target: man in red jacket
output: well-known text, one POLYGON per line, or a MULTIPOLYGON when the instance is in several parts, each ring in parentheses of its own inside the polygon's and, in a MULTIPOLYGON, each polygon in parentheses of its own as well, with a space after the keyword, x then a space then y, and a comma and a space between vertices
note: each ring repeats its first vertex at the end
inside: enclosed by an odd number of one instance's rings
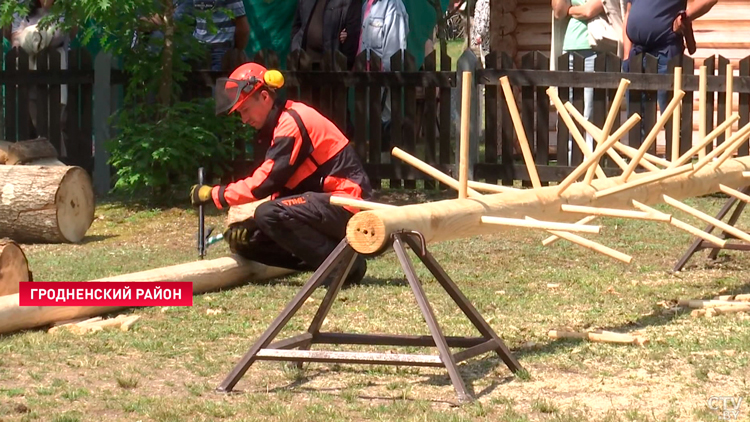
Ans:
MULTIPOLYGON (((305 271, 315 271, 346 235, 346 225, 357 209, 330 205, 330 196, 335 195, 367 200, 372 192, 370 182, 359 158, 347 139, 334 124, 312 108, 300 102, 285 101, 277 97, 276 90, 283 85, 283 76, 276 70, 268 70, 256 63, 246 63, 239 67, 228 77, 217 80, 216 93, 217 114, 239 112, 243 122, 258 129, 257 141, 268 146, 264 162, 249 177, 227 185, 209 186, 194 185, 190 193, 192 205, 213 204, 219 209, 271 198, 256 208, 253 218, 232 226, 224 233, 232 251, 244 257, 267 265, 305 271)), ((347 284, 359 282, 366 272, 366 261, 359 255, 346 280, 347 284)))

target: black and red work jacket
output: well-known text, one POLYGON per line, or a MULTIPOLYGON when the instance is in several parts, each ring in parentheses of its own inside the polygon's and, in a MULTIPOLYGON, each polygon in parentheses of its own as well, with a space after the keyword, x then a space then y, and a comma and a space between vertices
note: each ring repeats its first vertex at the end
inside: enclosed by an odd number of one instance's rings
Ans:
MULTIPOLYGON (((369 179, 358 156, 348 140, 334 124, 311 107, 299 102, 277 100, 266 122, 257 134, 259 142, 270 142, 264 161, 249 177, 227 185, 215 186, 212 191, 213 200, 218 209, 252 202, 269 197, 273 199, 311 192, 319 192, 363 200, 371 199, 372 189, 369 179)), ((355 214, 358 208, 344 207, 355 214)))

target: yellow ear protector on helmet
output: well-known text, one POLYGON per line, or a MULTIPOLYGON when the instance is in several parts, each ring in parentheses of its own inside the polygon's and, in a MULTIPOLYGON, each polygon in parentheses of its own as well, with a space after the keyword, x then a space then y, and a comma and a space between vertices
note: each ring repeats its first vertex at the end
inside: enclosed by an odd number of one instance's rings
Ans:
MULTIPOLYGON (((284 78, 281 72, 277 70, 269 70, 264 73, 263 78, 263 82, 268 88, 275 89, 281 88, 284 84, 284 78)), ((247 84, 241 89, 246 93, 250 93, 254 91, 257 86, 258 82, 261 82, 254 76, 249 79, 247 84)))
POLYGON ((273 89, 281 88, 284 84, 284 78, 281 72, 277 70, 269 70, 264 73, 263 79, 266 85, 273 89))

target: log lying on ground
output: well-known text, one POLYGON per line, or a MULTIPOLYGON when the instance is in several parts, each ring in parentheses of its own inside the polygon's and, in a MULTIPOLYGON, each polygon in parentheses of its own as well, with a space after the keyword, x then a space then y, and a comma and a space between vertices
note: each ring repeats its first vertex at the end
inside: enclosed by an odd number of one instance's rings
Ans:
POLYGON ((703 317, 710 318, 714 316, 725 314, 739 313, 742 312, 746 313, 750 313, 750 304, 732 304, 734 305, 729 305, 700 309, 696 309, 691 312, 691 317, 703 317))
POLYGON ((10 147, 13 143, 12 142, 4 141, 0 141, 0 165, 5 164, 6 164, 8 155, 8 151, 10 147))
POLYGON ((20 243, 77 243, 83 239, 94 219, 95 202, 91 178, 84 169, 74 166, 20 166, 0 166, 0 237, 9 237, 20 243))
POLYGON ((748 304, 744 302, 740 301, 720 300, 706 300, 695 299, 691 300, 678 300, 678 306, 696 309, 704 309, 720 307, 743 306, 747 306, 748 304))
POLYGON ((624 333, 618 333, 606 331, 588 332, 580 332, 566 331, 550 330, 548 333, 549 338, 554 339, 583 339, 596 342, 623 344, 635 344, 641 346, 647 345, 649 341, 646 337, 639 335, 635 335, 624 333))
POLYGON ((15 294, 19 292, 19 283, 29 281, 31 279, 29 271, 27 259, 21 248, 11 239, 4 238, 0 240, 0 296, 15 294))
POLYGON ((58 159, 58 153, 55 147, 45 138, 38 138, 27 140, 11 143, 7 151, 7 159, 5 164, 9 165, 28 164, 36 160, 49 159, 58 159))
MULTIPOLYGON (((210 260, 198 261, 129 274, 127 274, 90 281, 108 282, 192 282, 194 294, 203 293, 236 286, 248 282, 270 279, 293 273, 292 270, 267 266, 253 261, 249 261, 237 256, 230 256, 210 260)), ((54 322, 94 316, 116 311, 127 307, 89 306, 61 306, 49 307, 29 306, 19 307, 19 294, 0 297, 0 334, 49 325, 54 322)))
POLYGON ((750 169, 750 156, 728 160, 715 170, 705 167, 691 175, 689 171, 672 175, 666 178, 639 185, 638 180, 645 177, 653 178, 654 174, 667 171, 633 174, 627 183, 636 186, 597 198, 596 193, 620 185, 619 177, 593 180, 591 186, 581 182, 573 183, 560 196, 557 186, 523 190, 474 198, 447 200, 403 206, 394 209, 363 211, 352 217, 347 226, 347 239, 354 249, 363 254, 377 253, 387 247, 390 236, 400 230, 414 230, 420 232, 428 243, 502 232, 506 227, 481 223, 481 216, 493 216, 519 219, 529 217, 542 221, 570 222, 580 219, 580 215, 565 212, 561 210, 561 204, 569 204, 609 208, 632 209, 633 200, 649 205, 664 203, 664 194, 676 200, 704 195, 719 191, 721 185, 740 189, 748 183, 742 174, 750 169))

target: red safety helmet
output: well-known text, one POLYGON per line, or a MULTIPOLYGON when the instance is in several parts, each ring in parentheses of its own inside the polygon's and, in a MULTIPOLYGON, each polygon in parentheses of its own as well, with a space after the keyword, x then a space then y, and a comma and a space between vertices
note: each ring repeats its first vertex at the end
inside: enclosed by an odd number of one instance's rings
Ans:
POLYGON ((276 89, 282 87, 284 83, 283 75, 277 70, 268 70, 259 64, 250 62, 240 66, 233 71, 228 78, 221 78, 217 79, 215 90, 216 108, 216 114, 225 113, 230 114, 236 110, 240 105, 256 91, 260 88, 264 86, 271 89, 276 89))

